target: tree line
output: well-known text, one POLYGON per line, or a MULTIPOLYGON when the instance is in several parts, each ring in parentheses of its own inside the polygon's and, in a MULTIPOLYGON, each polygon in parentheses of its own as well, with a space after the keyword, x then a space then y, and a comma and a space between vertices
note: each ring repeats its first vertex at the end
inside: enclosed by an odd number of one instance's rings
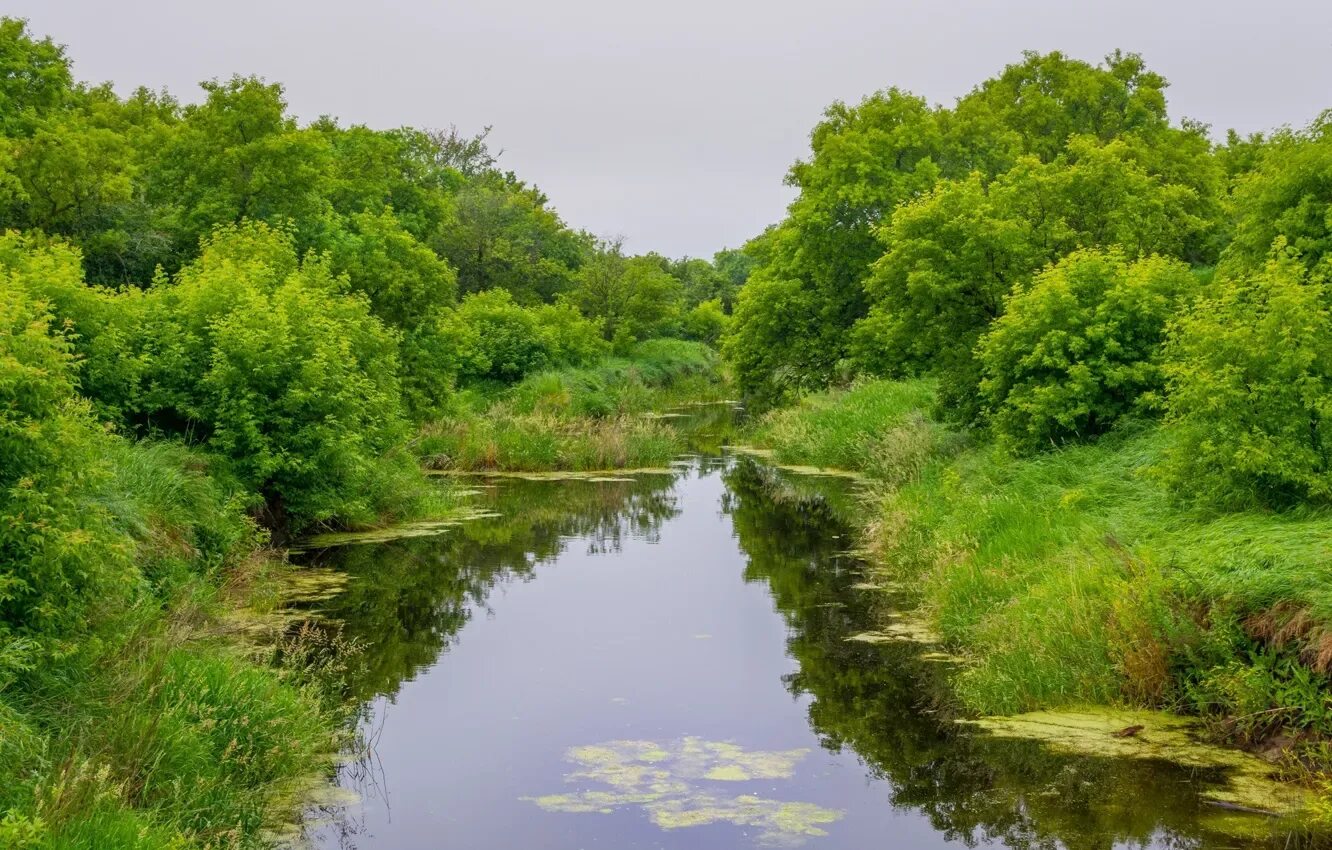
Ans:
POLYGON ((1028 453, 1095 438, 1127 421, 1163 420, 1178 437, 1169 476, 1181 489, 1220 504, 1285 505, 1332 496, 1331 446, 1323 422, 1332 400, 1332 323, 1332 117, 1325 115, 1308 127, 1213 141, 1204 124, 1169 119, 1165 80, 1134 54, 1115 52, 1097 66, 1056 53, 1029 53, 946 108, 895 88, 872 94, 856 106, 834 103, 811 133, 811 153, 792 167, 786 180, 799 190, 785 218, 746 245, 753 272, 739 294, 724 350, 748 399, 761 406, 777 405, 853 375, 932 376, 937 386, 936 413, 957 424, 987 429, 1012 451, 1028 453))

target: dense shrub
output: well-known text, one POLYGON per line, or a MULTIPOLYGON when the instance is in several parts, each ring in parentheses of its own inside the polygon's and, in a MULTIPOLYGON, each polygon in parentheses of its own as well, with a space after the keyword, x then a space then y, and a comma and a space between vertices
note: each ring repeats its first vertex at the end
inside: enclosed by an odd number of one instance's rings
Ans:
POLYGON ((462 327, 456 329, 457 337, 467 340, 468 346, 459 352, 460 378, 465 381, 483 380, 514 381, 550 363, 550 351, 542 336, 536 314, 516 303, 507 290, 490 290, 466 296, 451 319, 462 327))
POLYGON ((729 316, 724 312, 722 303, 718 298, 701 302, 685 313, 681 323, 682 333, 686 338, 715 345, 719 342, 729 325, 729 316))
POLYGON ((1172 325, 1167 351, 1168 422, 1178 441, 1168 470, 1178 488, 1223 503, 1287 504, 1303 500, 1326 502, 1332 498, 1332 438, 1326 426, 1332 413, 1332 328, 1327 280, 1308 272, 1303 261, 1278 238, 1266 267, 1259 272, 1219 282, 1212 293, 1172 325))
POLYGON ((366 488, 379 469, 381 456, 403 436, 395 336, 370 314, 365 298, 347 292, 345 279, 335 277, 317 256, 299 263, 289 236, 259 223, 220 228, 208 241, 199 260, 184 269, 174 282, 159 282, 146 298, 137 342, 145 358, 144 387, 136 405, 136 423, 145 431, 185 437, 224 457, 241 481, 264 498, 277 522, 288 518, 297 525, 335 518, 371 519, 376 507, 365 502, 366 488))
POLYGON ((1332 111, 1325 114, 1308 129, 1300 132, 1282 131, 1259 149, 1257 168, 1239 178, 1233 201, 1236 216, 1234 236, 1223 257, 1222 271, 1234 274, 1261 269, 1275 238, 1282 236, 1312 270, 1332 256, 1332 221, 1327 213, 1332 204, 1332 111))
POLYGON ((31 297, 11 273, 0 273, 0 690, 11 674, 31 663, 33 650, 60 647, 64 638, 83 629, 96 605, 115 605, 126 598, 134 579, 128 548, 116 532, 107 513, 92 497, 110 475, 105 456, 110 438, 94 421, 88 403, 76 395, 75 366, 69 341, 53 330, 48 305, 31 297))
POLYGON ((1155 397, 1162 388, 1161 349, 1168 320, 1195 289, 1195 277, 1184 263, 1155 256, 1130 263, 1120 251, 1083 250, 1064 258, 1008 297, 1003 315, 995 321, 978 345, 977 355, 983 370, 981 392, 995 433, 1013 448, 1030 451, 1103 433, 1124 415, 1142 408, 1145 395, 1155 397))

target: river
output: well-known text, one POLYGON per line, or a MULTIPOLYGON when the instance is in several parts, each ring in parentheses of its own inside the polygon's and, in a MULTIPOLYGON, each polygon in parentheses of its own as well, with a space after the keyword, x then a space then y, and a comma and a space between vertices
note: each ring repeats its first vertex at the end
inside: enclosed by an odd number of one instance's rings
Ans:
POLYGON ((1036 742, 995 738, 955 722, 944 709, 951 664, 907 641, 868 644, 846 639, 881 623, 883 607, 903 604, 895 594, 867 587, 844 518, 858 507, 844 478, 793 474, 713 449, 662 472, 559 480, 475 479, 474 503, 487 514, 436 534, 309 551, 303 560, 347 573, 346 588, 319 612, 364 647, 342 685, 365 706, 360 726, 366 749, 341 767, 335 780, 359 799, 313 817, 309 837, 317 847, 365 850, 458 850, 806 847, 817 849, 1000 846, 1019 848, 1216 848, 1277 846, 1265 819, 1212 806, 1201 795, 1220 775, 1155 761, 1064 756, 1036 742))

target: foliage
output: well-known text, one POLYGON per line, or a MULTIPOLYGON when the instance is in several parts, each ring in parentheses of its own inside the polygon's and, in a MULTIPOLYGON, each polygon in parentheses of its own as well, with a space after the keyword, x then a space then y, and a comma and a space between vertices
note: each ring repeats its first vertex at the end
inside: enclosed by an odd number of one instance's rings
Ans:
POLYGON ((1332 409, 1332 323, 1326 280, 1308 272, 1302 259, 1278 239, 1264 269, 1240 278, 1224 281, 1173 324, 1167 349, 1168 422, 1178 441, 1168 473, 1180 490, 1222 503, 1288 505, 1304 501, 1326 502, 1332 495, 1332 445, 1323 427, 1332 409))
POLYGON ((395 336, 370 314, 365 298, 348 293, 346 279, 333 276, 326 262, 314 256, 299 262, 290 234, 256 223, 218 230, 207 242, 201 255, 172 282, 161 281, 146 295, 136 345, 145 357, 143 385, 132 419, 142 431, 182 436, 225 458, 244 484, 263 497, 276 522, 300 525, 339 517, 369 520, 377 508, 364 500, 371 480, 382 470, 380 460, 403 434, 398 387, 395 336))
POLYGON ((720 380, 716 355, 704 345, 677 340, 650 340, 635 346, 627 359, 603 359, 594 366, 537 372, 490 398, 479 400, 475 410, 460 410, 424 427, 416 446, 429 465, 463 469, 495 469, 516 471, 581 470, 662 466, 684 449, 683 440, 674 427, 646 415, 676 395, 696 400, 716 391, 720 380))
POLYGON ((1326 113, 1302 132, 1283 131, 1245 153, 1251 166, 1238 175, 1232 203, 1235 211, 1234 238, 1224 253, 1223 271, 1235 275, 1259 271, 1267 263, 1271 246, 1278 236, 1284 237, 1289 247, 1298 253, 1311 271, 1327 263, 1332 255, 1332 225, 1326 212, 1332 203, 1332 114, 1326 113))
POLYGON ((969 423, 981 412, 975 402, 979 371, 970 353, 986 326, 1001 313, 1004 296, 1046 264, 1080 247, 1121 247, 1131 258, 1160 252, 1198 262, 1214 262, 1221 233, 1223 174, 1202 126, 1168 124, 1163 93, 1165 82, 1135 55, 1114 53, 1098 68, 1057 53, 1029 54, 946 110, 894 89, 872 95, 855 108, 835 103, 812 133, 812 157, 793 166, 790 180, 800 191, 785 220, 745 247, 754 268, 746 287, 785 280, 785 298, 799 291, 804 317, 778 335, 755 307, 733 329, 738 380, 746 395, 766 404, 827 383, 843 370, 847 356, 862 370, 891 376, 931 373, 938 377, 941 411, 969 423))
POLYGON ((1067 256, 1009 296, 1002 316, 990 326, 975 352, 984 372, 980 388, 994 432, 1009 446, 1028 452, 1071 440, 1094 437, 1108 430, 1123 416, 1144 410, 1144 404, 1156 401, 1165 384, 1160 362, 1166 324, 1196 289, 1196 280, 1185 264, 1155 256, 1130 263, 1120 251, 1082 250, 1067 256))
POLYGON ((604 338, 623 349, 634 342, 675 331, 682 295, 680 282, 665 269, 659 258, 651 256, 626 258, 616 243, 604 245, 580 270, 576 287, 571 295, 572 301, 589 318, 600 323, 604 338))
POLYGON ((718 298, 700 302, 685 314, 681 321, 681 333, 686 338, 714 345, 718 344, 729 326, 730 318, 724 311, 723 303, 718 298))
POLYGON ((0 277, 0 639, 8 646, 0 656, 0 688, 12 674, 32 663, 37 642, 49 640, 58 652, 65 638, 80 631, 100 606, 122 604, 133 587, 133 573, 128 549, 114 531, 109 514, 89 495, 102 487, 110 473, 104 455, 111 438, 94 421, 88 403, 76 395, 75 365, 69 341, 54 329, 47 304, 33 298, 11 272, 0 277))

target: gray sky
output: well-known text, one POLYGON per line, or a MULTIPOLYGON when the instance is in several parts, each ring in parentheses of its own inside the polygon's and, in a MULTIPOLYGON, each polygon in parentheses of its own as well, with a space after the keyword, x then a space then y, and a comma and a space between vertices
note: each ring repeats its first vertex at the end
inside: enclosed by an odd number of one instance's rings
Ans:
POLYGON ((2 13, 29 18, 35 31, 68 45, 79 79, 114 82, 122 93, 144 84, 194 101, 199 80, 251 72, 285 84, 292 110, 304 121, 326 114, 376 127, 457 125, 468 132, 493 124, 492 143, 505 149, 502 164, 544 189, 567 222, 603 236, 624 235, 633 251, 700 256, 740 243, 780 217, 792 194, 781 182, 788 165, 807 150, 808 133, 825 106, 895 84, 947 104, 1027 50, 1059 50, 1095 62, 1116 47, 1138 52, 1170 81, 1171 114, 1247 131, 1307 123, 1332 102, 1332 1, 1124 0, 1090 3, 1067 0, 660 0, 651 4, 627 0, 223 0, 6 0, 2 13))

